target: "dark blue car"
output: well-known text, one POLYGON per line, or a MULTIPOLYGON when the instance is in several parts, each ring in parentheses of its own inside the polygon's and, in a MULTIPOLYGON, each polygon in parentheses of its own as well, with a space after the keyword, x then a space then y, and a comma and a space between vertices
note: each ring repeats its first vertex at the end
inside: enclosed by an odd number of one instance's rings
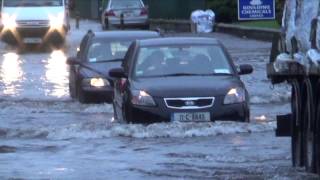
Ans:
POLYGON ((149 123, 162 121, 203 122, 219 120, 230 120, 244 122, 248 122, 250 117, 249 100, 248 93, 239 75, 252 73, 253 69, 250 65, 242 65, 237 68, 234 64, 229 54, 220 42, 213 38, 187 37, 173 37, 169 38, 163 38, 143 40, 138 40, 131 45, 120 68, 112 69, 109 73, 111 77, 115 78, 114 105, 114 115, 116 119, 122 119, 129 123, 149 123))
POLYGON ((158 32, 150 31, 118 31, 96 32, 89 31, 84 37, 81 42, 77 57, 70 57, 67 62, 70 66, 69 85, 70 96, 75 99, 78 99, 81 103, 98 102, 105 102, 109 103, 112 102, 113 96, 112 78, 108 74, 109 70, 120 66, 128 48, 133 41, 138 39, 155 38, 160 36, 158 32))

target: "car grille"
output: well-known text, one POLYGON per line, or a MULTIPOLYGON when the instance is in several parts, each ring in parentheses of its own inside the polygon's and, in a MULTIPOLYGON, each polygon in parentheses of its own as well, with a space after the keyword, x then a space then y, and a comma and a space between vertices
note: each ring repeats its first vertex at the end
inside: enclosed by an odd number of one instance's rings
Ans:
POLYGON ((195 97, 193 98, 164 98, 165 103, 168 108, 177 109, 200 109, 212 107, 214 103, 214 97, 195 97))
POLYGON ((24 28, 30 28, 45 27, 49 27, 49 21, 47 20, 19 20, 21 21, 17 21, 18 28, 19 27, 24 28))

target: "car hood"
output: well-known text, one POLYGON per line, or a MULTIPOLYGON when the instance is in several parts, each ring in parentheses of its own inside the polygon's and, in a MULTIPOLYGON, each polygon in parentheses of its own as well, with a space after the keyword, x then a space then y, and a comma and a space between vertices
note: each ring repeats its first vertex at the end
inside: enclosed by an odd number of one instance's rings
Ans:
MULTIPOLYGON (((112 79, 109 75, 109 71, 114 68, 119 68, 121 65, 121 61, 117 62, 109 62, 91 63, 85 63, 85 65, 99 72, 105 76, 103 77, 109 78, 107 79, 112 79)), ((103 76, 87 68, 83 67, 81 67, 81 69, 79 71, 84 78, 100 77, 103 76)))
POLYGON ((240 87, 244 86, 240 79, 235 76, 187 76, 189 77, 183 76, 185 77, 173 77, 151 78, 146 78, 135 80, 133 83, 133 88, 137 90, 143 90, 150 94, 151 96, 156 97, 161 97, 161 98, 165 97, 169 98, 176 97, 203 97, 220 96, 224 96, 231 88, 240 87))
POLYGON ((16 20, 49 20, 49 15, 53 16, 57 16, 59 13, 63 13, 64 12, 64 8, 63 6, 55 7, 45 7, 41 6, 43 7, 7 7, 3 8, 2 13, 5 13, 9 15, 10 16, 16 16, 16 20))

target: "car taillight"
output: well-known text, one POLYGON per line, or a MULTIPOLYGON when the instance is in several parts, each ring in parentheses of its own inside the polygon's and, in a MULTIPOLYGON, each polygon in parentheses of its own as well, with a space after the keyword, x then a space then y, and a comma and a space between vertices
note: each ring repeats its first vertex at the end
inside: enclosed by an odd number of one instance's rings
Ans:
POLYGON ((105 14, 105 16, 115 16, 115 14, 113 10, 109 10, 111 11, 107 11, 105 14))
POLYGON ((148 15, 148 10, 145 8, 144 7, 141 11, 140 15, 143 16, 144 15, 148 15))

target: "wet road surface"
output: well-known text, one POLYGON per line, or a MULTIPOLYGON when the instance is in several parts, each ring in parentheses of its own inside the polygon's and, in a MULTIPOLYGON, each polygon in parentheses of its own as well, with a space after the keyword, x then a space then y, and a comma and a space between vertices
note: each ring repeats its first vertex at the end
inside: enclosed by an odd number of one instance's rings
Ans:
POLYGON ((271 90, 269 82, 266 78, 265 67, 269 55, 270 43, 238 38, 223 34, 215 33, 211 35, 222 41, 230 52, 236 64, 248 63, 254 66, 255 72, 251 75, 242 77, 249 91, 251 99, 251 123, 222 122, 208 123, 171 123, 155 124, 147 126, 122 124, 114 121, 112 107, 107 104, 84 105, 70 99, 68 91, 68 68, 65 62, 67 57, 75 55, 77 47, 82 37, 88 29, 100 30, 100 25, 94 22, 87 21, 81 23, 81 30, 72 30, 68 37, 67 46, 63 49, 46 52, 40 51, 33 51, 20 54, 13 48, 0 43, 0 179, 156 179, 317 179, 317 176, 305 173, 303 169, 296 169, 291 167, 290 147, 290 138, 275 138, 274 134, 276 114, 289 112, 290 87, 283 85, 271 90))

